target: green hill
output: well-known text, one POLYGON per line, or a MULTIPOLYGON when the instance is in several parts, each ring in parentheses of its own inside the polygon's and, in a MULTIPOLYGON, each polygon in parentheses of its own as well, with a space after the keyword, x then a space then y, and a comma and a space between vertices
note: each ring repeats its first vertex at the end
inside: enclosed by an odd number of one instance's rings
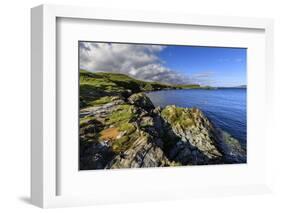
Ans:
POLYGON ((122 97, 128 97, 134 93, 152 91, 170 89, 187 89, 200 88, 200 85, 195 84, 189 85, 171 85, 155 82, 148 82, 135 79, 124 74, 115 73, 111 73, 95 72, 97 73, 89 72, 84 70, 80 70, 80 108, 110 102, 112 98, 117 96, 122 97))

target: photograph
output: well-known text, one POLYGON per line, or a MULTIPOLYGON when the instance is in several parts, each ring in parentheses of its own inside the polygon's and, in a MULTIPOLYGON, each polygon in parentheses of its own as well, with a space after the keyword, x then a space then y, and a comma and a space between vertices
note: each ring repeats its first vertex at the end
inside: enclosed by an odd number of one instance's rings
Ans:
POLYGON ((96 41, 78 41, 78 50, 79 100, 79 145, 79 170, 95 170, 141 168, 214 165, 233 164, 247 164, 247 48, 185 45, 127 43, 96 41))

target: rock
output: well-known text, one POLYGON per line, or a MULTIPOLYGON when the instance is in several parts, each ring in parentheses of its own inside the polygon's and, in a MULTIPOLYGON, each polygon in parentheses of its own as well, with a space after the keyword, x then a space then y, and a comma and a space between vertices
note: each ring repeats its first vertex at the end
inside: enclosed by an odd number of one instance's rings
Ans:
POLYGON ((220 132, 221 136, 221 140, 220 147, 224 155, 225 161, 227 163, 246 163, 246 150, 243 149, 240 144, 238 140, 234 138, 229 134, 226 132, 222 131, 220 132))
POLYGON ((115 154, 112 151, 108 146, 103 144, 96 141, 97 142, 87 143, 81 143, 80 141, 80 156, 79 169, 81 170, 98 169, 102 169, 111 161, 115 154))
POLYGON ((128 98, 128 102, 131 104, 146 110, 146 111, 150 111, 154 109, 155 108, 153 104, 149 98, 143 93, 137 93, 132 95, 128 98))
POLYGON ((142 117, 140 121, 140 126, 143 127, 153 126, 154 124, 153 118, 150 116, 144 116, 146 117, 142 117))
POLYGON ((220 161, 222 157, 222 154, 219 150, 217 146, 217 141, 212 138, 215 138, 212 124, 209 121, 199 109, 180 108, 175 106, 167 106, 162 110, 161 114, 162 118, 166 121, 166 128, 177 136, 181 143, 174 143, 171 149, 170 156, 180 161, 184 164, 190 163, 191 164, 207 164, 220 161), (195 150, 193 152, 191 155, 191 150, 195 150), (178 156, 174 156, 176 152, 178 156))
POLYGON ((122 104, 125 102, 121 99, 117 99, 115 98, 112 102, 102 105, 98 106, 88 107, 81 110, 80 111, 80 118, 82 118, 89 115, 93 115, 97 117, 104 117, 106 116, 114 110, 118 106, 121 104, 122 104))
POLYGON ((157 146, 149 135, 143 132, 142 132, 140 137, 138 137, 136 141, 133 143, 132 147, 121 154, 116 156, 107 166, 106 168, 131 168, 150 167, 154 167, 165 166, 169 164, 169 162, 161 148, 157 146))
POLYGON ((182 108, 174 106, 167 106, 162 109, 159 107, 155 108, 149 98, 143 93, 137 93, 126 97, 116 98, 114 97, 110 103, 84 108, 80 112, 80 169, 87 169, 135 168, 148 167, 178 166, 181 165, 202 165, 224 163, 239 163, 246 162, 246 152, 240 145, 239 141, 235 139, 228 134, 216 128, 203 113, 201 110, 194 108, 182 108))

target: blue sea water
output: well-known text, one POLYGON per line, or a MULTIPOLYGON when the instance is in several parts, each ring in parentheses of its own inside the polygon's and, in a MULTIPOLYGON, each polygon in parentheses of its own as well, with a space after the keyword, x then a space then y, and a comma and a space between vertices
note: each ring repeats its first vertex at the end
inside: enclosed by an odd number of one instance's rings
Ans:
POLYGON ((157 91, 146 93, 151 100, 155 106, 159 106, 164 107, 167 105, 175 105, 179 107, 196 107, 202 110, 205 114, 212 122, 216 126, 232 135, 234 138, 238 139, 243 147, 246 147, 247 129, 246 96, 247 90, 244 88, 224 88, 220 89, 209 90, 199 89, 175 90, 169 90, 157 91))

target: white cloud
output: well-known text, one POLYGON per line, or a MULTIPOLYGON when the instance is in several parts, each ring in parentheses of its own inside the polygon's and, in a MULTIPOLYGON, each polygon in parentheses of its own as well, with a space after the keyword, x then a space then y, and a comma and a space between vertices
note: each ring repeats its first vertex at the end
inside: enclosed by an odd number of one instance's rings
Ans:
POLYGON ((92 71, 112 72, 116 72, 126 74, 141 80, 152 81, 157 81, 167 83, 176 84, 191 83, 190 78, 166 67, 157 54, 166 48, 165 46, 155 45, 136 45, 128 44, 106 43, 80 42, 80 68, 92 71))
POLYGON ((195 74, 191 75, 190 79, 191 79, 192 82, 197 83, 201 85, 212 85, 218 82, 215 79, 215 77, 216 73, 212 71, 202 71, 204 72, 199 72, 195 74))

